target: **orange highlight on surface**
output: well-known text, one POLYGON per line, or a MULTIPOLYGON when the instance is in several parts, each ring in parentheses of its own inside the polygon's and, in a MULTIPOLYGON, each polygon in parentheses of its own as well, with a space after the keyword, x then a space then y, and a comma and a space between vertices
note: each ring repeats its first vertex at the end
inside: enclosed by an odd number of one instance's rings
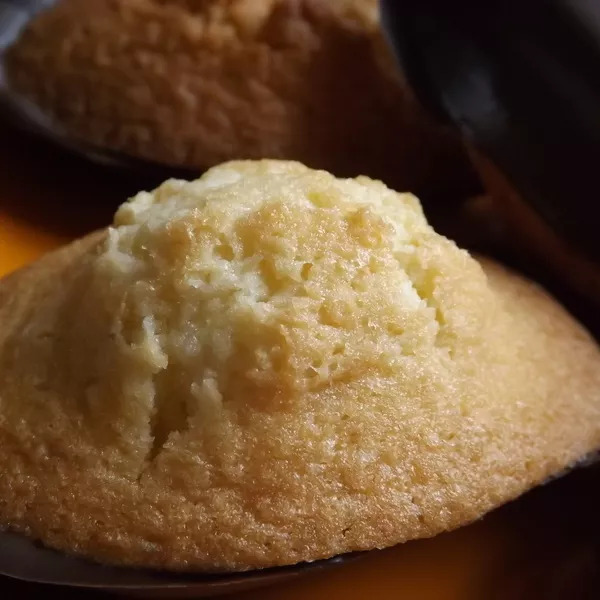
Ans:
POLYGON ((0 209, 0 276, 6 274, 23 266, 49 251, 69 240, 58 235, 31 227, 27 223, 13 217, 0 209))

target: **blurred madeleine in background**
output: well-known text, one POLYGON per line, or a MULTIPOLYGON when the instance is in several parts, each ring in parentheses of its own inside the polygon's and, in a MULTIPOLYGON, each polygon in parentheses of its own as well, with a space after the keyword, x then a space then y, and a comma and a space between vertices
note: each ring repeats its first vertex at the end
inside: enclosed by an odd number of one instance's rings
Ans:
POLYGON ((425 199, 442 195, 447 199, 465 197, 479 185, 460 142, 434 123, 422 112, 399 74, 381 34, 377 0, 61 0, 32 20, 5 57, 8 82, 18 93, 34 102, 52 121, 75 139, 130 156, 166 165, 201 170, 228 159, 265 157, 294 159, 341 176, 363 174, 379 178, 397 189, 415 191, 425 199))

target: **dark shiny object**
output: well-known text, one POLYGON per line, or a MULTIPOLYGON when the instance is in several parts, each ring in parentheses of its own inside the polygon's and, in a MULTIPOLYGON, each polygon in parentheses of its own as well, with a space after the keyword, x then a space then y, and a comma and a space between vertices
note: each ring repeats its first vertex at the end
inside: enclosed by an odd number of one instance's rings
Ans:
POLYGON ((523 199, 555 232, 595 260, 600 260, 599 226, 600 222, 600 1, 590 0, 381 0, 385 31, 418 98, 433 114, 455 126, 474 147, 493 162, 523 199))
POLYGON ((121 595, 148 598, 200 598, 245 591, 278 583, 287 582, 305 574, 344 564, 359 557, 361 553, 348 554, 330 559, 283 567, 237 573, 205 574, 170 573, 148 570, 105 566, 48 549, 21 535, 0 531, 0 575, 27 582, 115 593, 121 595))

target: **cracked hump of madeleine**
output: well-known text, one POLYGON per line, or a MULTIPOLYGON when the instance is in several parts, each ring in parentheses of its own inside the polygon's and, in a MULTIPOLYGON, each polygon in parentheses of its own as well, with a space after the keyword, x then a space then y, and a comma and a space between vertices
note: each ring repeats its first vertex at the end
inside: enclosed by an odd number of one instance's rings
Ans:
POLYGON ((566 468, 600 446, 600 353, 588 334, 536 286, 488 262, 481 264, 429 228, 417 200, 364 177, 346 181, 289 161, 232 162, 213 169, 195 182, 168 181, 151 193, 142 192, 118 209, 113 226, 65 247, 0 282, 0 527, 21 531, 53 547, 108 562, 180 569, 238 570, 308 561, 350 551, 383 547, 463 525, 566 468))

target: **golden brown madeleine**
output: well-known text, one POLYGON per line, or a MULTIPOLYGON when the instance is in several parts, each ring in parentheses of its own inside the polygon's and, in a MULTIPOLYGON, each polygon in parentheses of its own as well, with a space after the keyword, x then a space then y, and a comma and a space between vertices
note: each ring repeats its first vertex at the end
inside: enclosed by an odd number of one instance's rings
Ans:
POLYGON ((345 176, 363 173, 380 178, 397 188, 459 196, 471 190, 477 180, 459 143, 430 122, 412 99, 405 83, 401 81, 380 33, 376 0, 64 0, 34 20, 6 57, 9 82, 78 139, 157 162, 202 169, 226 160, 241 158, 289 158, 345 176))
POLYGON ((142 192, 118 210, 113 227, 59 250, 0 283, 0 525, 24 532, 56 548, 110 562, 191 570, 239 570, 313 560, 345 552, 383 547, 464 525, 566 468, 600 446, 600 351, 590 337, 560 306, 536 286, 487 261, 482 265, 429 227, 414 196, 396 193, 370 179, 342 180, 293 162, 228 162, 193 182, 168 181, 151 193, 142 192))

